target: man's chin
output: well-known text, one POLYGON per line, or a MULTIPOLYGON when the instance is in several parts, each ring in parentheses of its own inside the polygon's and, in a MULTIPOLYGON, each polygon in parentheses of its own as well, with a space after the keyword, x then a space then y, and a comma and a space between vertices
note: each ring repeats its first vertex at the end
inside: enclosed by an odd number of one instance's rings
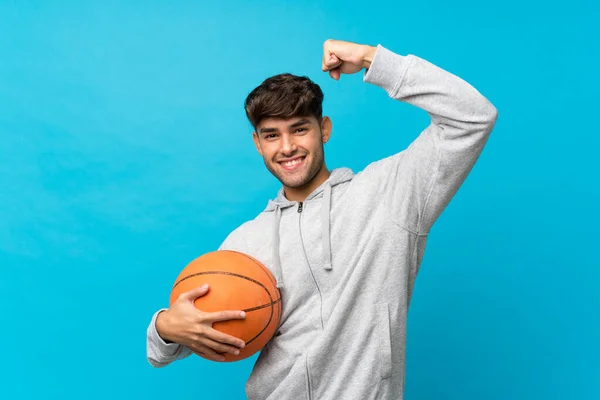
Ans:
POLYGON ((310 180, 305 176, 301 176, 295 179, 290 179, 290 177, 286 177, 281 175, 276 176, 280 182, 286 187, 293 189, 302 188, 300 187, 306 186, 309 182, 310 180))
POLYGON ((282 184, 283 185, 288 188, 295 189, 301 188, 307 184, 309 182, 301 181, 293 181, 281 179, 279 179, 282 184))

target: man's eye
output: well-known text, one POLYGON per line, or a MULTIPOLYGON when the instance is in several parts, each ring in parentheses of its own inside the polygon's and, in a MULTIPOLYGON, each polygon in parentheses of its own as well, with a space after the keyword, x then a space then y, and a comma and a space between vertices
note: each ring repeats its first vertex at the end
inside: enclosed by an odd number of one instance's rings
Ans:
POLYGON ((306 128, 297 128, 295 131, 296 133, 306 131, 306 128))

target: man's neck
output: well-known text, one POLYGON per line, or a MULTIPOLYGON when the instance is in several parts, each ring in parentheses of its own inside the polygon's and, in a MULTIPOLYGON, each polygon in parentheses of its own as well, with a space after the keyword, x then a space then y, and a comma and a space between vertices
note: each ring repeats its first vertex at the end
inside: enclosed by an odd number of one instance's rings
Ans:
POLYGON ((286 198, 291 201, 303 202, 310 194, 328 179, 331 173, 326 167, 324 163, 322 167, 312 180, 305 185, 300 187, 294 188, 284 187, 284 193, 286 198))

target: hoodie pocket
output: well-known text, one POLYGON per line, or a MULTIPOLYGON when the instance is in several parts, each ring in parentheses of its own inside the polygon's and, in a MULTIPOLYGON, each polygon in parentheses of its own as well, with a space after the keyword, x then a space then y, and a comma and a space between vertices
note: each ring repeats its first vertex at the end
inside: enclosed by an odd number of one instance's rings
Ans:
POLYGON ((378 319, 379 343, 380 371, 381 379, 385 379, 391 376, 392 368, 392 359, 391 338, 390 329, 389 308, 388 303, 379 303, 375 305, 378 319))

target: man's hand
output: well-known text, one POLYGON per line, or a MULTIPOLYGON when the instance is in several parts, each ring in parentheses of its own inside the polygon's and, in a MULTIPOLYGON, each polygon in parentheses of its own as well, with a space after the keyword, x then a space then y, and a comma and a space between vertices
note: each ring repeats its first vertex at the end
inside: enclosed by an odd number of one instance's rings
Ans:
POLYGON ((324 44, 323 48, 322 71, 329 71, 329 75, 336 80, 340 79, 341 74, 350 74, 355 73, 365 68, 369 68, 375 53, 376 47, 348 42, 329 39, 324 44))
POLYGON ((200 287, 181 294, 168 310, 159 313, 156 322, 156 330, 164 340, 174 342, 186 346, 195 353, 216 361, 224 361, 223 353, 239 354, 238 348, 243 348, 246 344, 240 339, 223 333, 212 328, 213 322, 237 319, 243 319, 246 315, 241 311, 225 311, 210 313, 200 311, 194 305, 194 301, 208 292, 208 285, 200 287))

